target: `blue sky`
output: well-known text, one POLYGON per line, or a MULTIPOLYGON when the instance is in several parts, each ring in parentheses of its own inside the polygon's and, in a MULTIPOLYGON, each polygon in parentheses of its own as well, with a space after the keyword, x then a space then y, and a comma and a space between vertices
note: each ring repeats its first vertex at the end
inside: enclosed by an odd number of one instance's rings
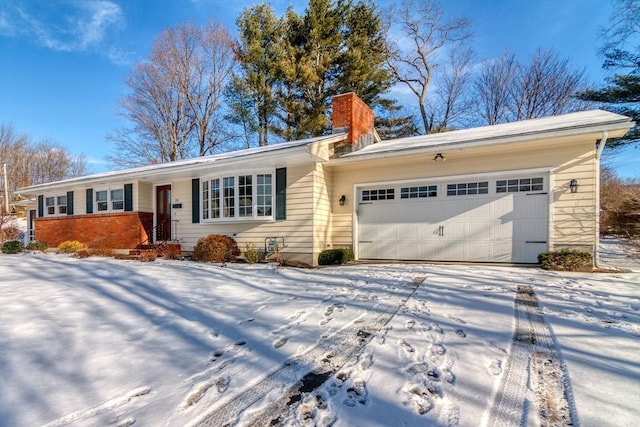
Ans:
MULTIPOLYGON (((106 136, 122 124, 117 114, 119 100, 128 92, 124 80, 135 62, 146 59, 154 39, 163 29, 187 22, 203 23, 210 19, 224 23, 235 33, 235 19, 242 10, 257 1, 237 0, 2 0, 0 6, 0 123, 12 124, 17 131, 29 134, 36 140, 47 139, 63 144, 76 154, 88 156, 90 171, 97 172, 109 169, 103 158, 110 153, 112 146, 106 136)), ((584 68, 589 81, 600 85, 606 75, 601 68, 602 59, 598 54, 600 28, 606 26, 612 11, 611 0, 448 0, 441 2, 446 12, 454 16, 471 18, 474 35, 473 47, 479 61, 499 56, 507 49, 516 54, 519 59, 525 61, 539 48, 545 49, 554 48, 576 68, 584 68)), ((622 177, 639 177, 640 149, 630 149, 608 160, 622 177)), ((270 3, 280 15, 290 4, 301 13, 308 2, 275 0, 270 3)), ((377 0, 380 9, 388 6, 392 0, 377 0)))

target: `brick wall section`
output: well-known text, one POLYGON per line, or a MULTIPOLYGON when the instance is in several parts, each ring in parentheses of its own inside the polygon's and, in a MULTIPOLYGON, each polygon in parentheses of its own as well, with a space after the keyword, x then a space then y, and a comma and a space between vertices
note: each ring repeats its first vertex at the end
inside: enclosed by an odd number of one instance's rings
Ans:
POLYGON ((374 134, 374 113, 365 102, 358 98, 356 94, 352 92, 335 96, 332 99, 332 127, 334 132, 348 129, 348 134, 346 144, 355 145, 365 136, 374 134))
POLYGON ((147 230, 151 230, 153 226, 153 214, 144 212, 129 212, 125 213, 77 215, 63 217, 37 218, 35 224, 35 239, 47 242, 49 247, 57 247, 61 242, 69 240, 77 240, 83 243, 87 243, 90 247, 97 242, 108 242, 109 246, 115 249, 132 249, 147 239, 147 230))

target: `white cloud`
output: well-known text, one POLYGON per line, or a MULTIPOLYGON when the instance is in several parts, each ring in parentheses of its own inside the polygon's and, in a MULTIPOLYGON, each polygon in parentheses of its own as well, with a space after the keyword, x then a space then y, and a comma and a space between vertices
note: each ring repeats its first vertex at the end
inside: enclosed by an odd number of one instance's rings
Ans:
POLYGON ((125 24, 124 14, 120 6, 112 1, 106 0, 71 0, 55 2, 43 1, 30 2, 26 4, 13 0, 8 0, 0 15, 0 35, 12 37, 20 37, 33 39, 37 43, 53 50, 69 52, 102 51, 103 45, 109 42, 108 37, 114 30, 122 29, 125 24))

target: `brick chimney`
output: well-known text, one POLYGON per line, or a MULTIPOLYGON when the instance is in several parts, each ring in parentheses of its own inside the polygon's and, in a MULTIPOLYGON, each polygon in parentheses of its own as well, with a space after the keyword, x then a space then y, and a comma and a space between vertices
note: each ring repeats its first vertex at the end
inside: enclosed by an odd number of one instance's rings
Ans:
POLYGON ((355 93, 351 92, 345 94, 337 95, 332 98, 333 111, 332 112, 332 132, 335 133, 348 131, 346 142, 336 143, 335 147, 335 154, 340 154, 357 150, 374 142, 374 113, 369 106, 364 103, 355 93))

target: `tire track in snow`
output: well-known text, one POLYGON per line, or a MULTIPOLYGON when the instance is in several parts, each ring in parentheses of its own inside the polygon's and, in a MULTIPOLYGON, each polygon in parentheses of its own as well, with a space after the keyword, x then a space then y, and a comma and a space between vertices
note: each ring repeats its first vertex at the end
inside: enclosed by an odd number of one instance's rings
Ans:
POLYGON ((236 422, 242 413, 261 400, 272 390, 285 390, 285 394, 265 409, 252 416, 251 425, 268 425, 276 422, 288 409, 288 404, 293 401, 298 401, 303 398, 302 393, 309 393, 302 388, 304 380, 312 382, 324 378, 322 382, 315 384, 315 388, 319 387, 329 376, 336 372, 361 350, 395 315, 398 311, 416 291, 425 278, 421 277, 414 279, 409 286, 391 287, 386 304, 378 306, 378 310, 367 312, 348 325, 324 339, 308 351, 289 360, 285 364, 249 389, 223 402, 190 425, 197 427, 212 427, 227 426, 236 422))
POLYGON ((550 330, 545 323, 538 305, 538 301, 531 286, 518 286, 515 301, 516 326, 512 344, 502 379, 494 399, 494 403, 490 411, 487 426, 516 426, 527 425, 529 385, 533 388, 541 425, 578 425, 565 367, 561 363, 550 330))

